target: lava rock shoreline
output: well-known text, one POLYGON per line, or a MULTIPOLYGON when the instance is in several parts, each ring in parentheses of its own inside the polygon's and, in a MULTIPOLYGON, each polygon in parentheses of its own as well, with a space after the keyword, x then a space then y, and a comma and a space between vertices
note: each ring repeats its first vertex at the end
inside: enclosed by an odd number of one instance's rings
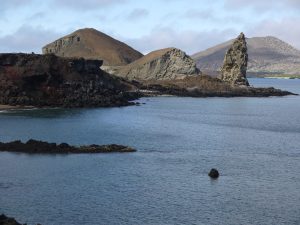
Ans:
POLYGON ((139 90, 144 96, 149 97, 164 95, 168 95, 182 97, 270 97, 275 96, 277 97, 291 95, 299 95, 294 93, 287 91, 282 90, 271 87, 267 88, 231 85, 226 82, 224 82, 217 78, 213 78, 206 75, 199 76, 192 76, 184 78, 185 79, 159 81, 155 80, 144 82, 138 83, 139 90))
POLYGON ((102 60, 88 60, 81 58, 66 58, 58 57, 52 54, 45 55, 17 53, 4 53, 0 55, 0 104, 14 106, 56 107, 72 108, 89 107, 106 107, 134 105, 131 101, 138 98, 138 92, 130 92, 136 87, 124 79, 111 75, 100 69, 103 62, 102 60))
POLYGON ((6 143, 0 142, 0 152, 17 152, 21 153, 40 154, 73 154, 96 153, 125 153, 136 152, 136 149, 126 146, 113 144, 109 145, 92 145, 82 146, 76 147, 78 146, 72 146, 66 143, 56 144, 57 143, 52 143, 30 139, 30 140, 25 143, 18 140, 6 143))
MULTIPOLYGON (((8 217, 6 215, 2 214, 1 216, 0 214, 0 225, 27 225, 25 224, 21 224, 17 222, 14 218, 8 217)), ((39 225, 41 224, 36 224, 39 225)))

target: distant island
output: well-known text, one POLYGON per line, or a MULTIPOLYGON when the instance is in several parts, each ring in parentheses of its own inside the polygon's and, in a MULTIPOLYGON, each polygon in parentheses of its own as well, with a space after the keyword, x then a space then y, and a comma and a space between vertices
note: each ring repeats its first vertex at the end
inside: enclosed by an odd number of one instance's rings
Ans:
POLYGON ((248 63, 248 52, 245 35, 241 34, 228 48, 224 58, 220 76, 216 78, 209 77, 197 68, 195 61, 182 50, 174 48, 168 48, 152 52, 144 56, 133 48, 94 29, 82 29, 61 38, 43 47, 44 55, 34 54, 10 53, 0 54, 0 102, 1 108, 18 107, 105 107, 133 105, 136 99, 145 96, 169 95, 199 97, 259 97, 291 95, 292 93, 272 88, 260 88, 250 87, 246 76, 248 63))

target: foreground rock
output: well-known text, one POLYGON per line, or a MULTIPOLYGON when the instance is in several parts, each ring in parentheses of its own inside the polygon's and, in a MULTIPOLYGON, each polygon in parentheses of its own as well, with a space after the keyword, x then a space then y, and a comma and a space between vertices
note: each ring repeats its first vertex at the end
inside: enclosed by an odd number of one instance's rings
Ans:
POLYGON ((233 43, 226 53, 221 71, 221 80, 222 80, 229 83, 233 85, 243 85, 250 86, 246 77, 247 69, 248 56, 247 51, 247 47, 246 43, 245 36, 242 32, 238 37, 233 43))
POLYGON ((103 62, 100 60, 85 60, 82 58, 64 58, 58 57, 52 54, 47 55, 27 54, 0 54, 0 104, 14 106, 19 105, 24 106, 28 105, 40 107, 44 106, 59 107, 96 107, 123 106, 132 104, 129 101, 137 98, 136 93, 129 91, 135 87, 125 80, 108 74, 99 68, 103 62))
POLYGON ((2 214, 1 216, 0 214, 0 225, 23 225, 19 223, 13 218, 10 218, 2 214))
POLYGON ((34 140, 32 139, 23 144, 21 141, 16 141, 5 143, 0 142, 0 151, 13 152, 31 153, 35 153, 44 154, 42 153, 51 154, 56 154, 79 153, 115 153, 113 152, 124 153, 135 152, 136 150, 127 146, 119 145, 111 144, 113 145, 92 145, 76 147, 77 146, 71 146, 65 143, 57 144, 34 140))
POLYGON ((178 49, 174 48, 168 48, 159 50, 150 53, 132 63, 126 66, 122 67, 110 71, 113 71, 115 75, 121 76, 127 78, 131 80, 162 80, 183 78, 187 76, 197 75, 201 72, 197 68, 194 60, 189 57, 186 53, 178 49))
POLYGON ((209 173, 209 175, 208 173, 209 177, 214 178, 212 179, 217 179, 219 177, 219 173, 217 169, 212 168, 209 173))
POLYGON ((86 59, 99 59, 104 61, 104 65, 108 65, 115 66, 125 65, 134 61, 144 56, 139 52, 124 43, 117 40, 101 32, 91 28, 86 28, 78 30, 51 43, 42 48, 43 54, 54 54, 61 57, 82 57, 86 59))

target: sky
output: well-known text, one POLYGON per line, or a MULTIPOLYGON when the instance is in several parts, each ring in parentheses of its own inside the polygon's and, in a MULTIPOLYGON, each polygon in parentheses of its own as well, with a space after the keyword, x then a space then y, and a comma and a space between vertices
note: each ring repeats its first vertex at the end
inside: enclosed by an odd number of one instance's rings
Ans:
POLYGON ((236 37, 240 32, 244 32, 247 37, 264 36, 274 36, 287 42, 300 50, 300 0, 138 0, 15 0, 0 0, 0 52, 31 52, 40 53, 43 46, 78 29, 89 27, 94 28, 111 36, 127 44, 145 54, 151 51, 168 47, 177 47, 190 54, 195 53, 236 37))

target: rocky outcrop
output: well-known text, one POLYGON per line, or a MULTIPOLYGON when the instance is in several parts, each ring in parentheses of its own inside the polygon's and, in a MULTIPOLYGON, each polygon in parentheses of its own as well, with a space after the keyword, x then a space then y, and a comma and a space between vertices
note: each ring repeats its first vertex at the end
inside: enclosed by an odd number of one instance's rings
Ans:
MULTIPOLYGON (((13 218, 8 217, 3 214, 1 215, 0 216, 0 225, 23 225, 19 223, 13 218)), ((25 223, 24 225, 26 225, 25 223)))
POLYGON ((128 101, 137 97, 135 93, 128 92, 133 86, 124 80, 110 75, 100 69, 102 61, 96 60, 85 60, 81 58, 61 58, 52 54, 48 55, 22 54, 0 54, 0 104, 7 105, 28 105, 42 107, 42 106, 65 107, 95 107, 122 106, 132 104, 128 101))
POLYGON ((42 49, 43 54, 54 54, 58 56, 65 57, 82 57, 86 59, 94 59, 103 60, 105 66, 106 65, 114 66, 121 65, 125 65, 134 61, 144 56, 141 53, 127 45, 101 32, 91 28, 87 28, 78 30, 51 43, 46 45, 42 49))
POLYGON ((193 75, 197 75, 200 73, 196 66, 195 62, 184 52, 178 49, 174 48, 168 48, 152 52, 148 54, 134 62, 124 67, 118 68, 114 71, 114 74, 120 76, 125 77, 132 80, 161 80, 182 78, 188 76, 193 75))
POLYGON ((32 140, 32 139, 23 144, 21 141, 16 141, 5 143, 0 142, 0 151, 15 152, 31 153, 32 154, 36 153, 41 154, 45 153, 46 154, 59 154, 78 153, 76 154, 83 153, 111 153, 115 152, 122 153, 135 152, 136 150, 127 146, 119 145, 111 144, 113 145, 92 145, 76 147, 65 143, 58 144, 54 143, 50 143, 42 141, 32 140))
POLYGON ((246 77, 247 69, 248 56, 247 51, 247 46, 244 34, 242 32, 238 37, 233 43, 231 47, 227 50, 221 70, 221 80, 222 80, 229 83, 233 85, 243 85, 250 86, 246 77))

